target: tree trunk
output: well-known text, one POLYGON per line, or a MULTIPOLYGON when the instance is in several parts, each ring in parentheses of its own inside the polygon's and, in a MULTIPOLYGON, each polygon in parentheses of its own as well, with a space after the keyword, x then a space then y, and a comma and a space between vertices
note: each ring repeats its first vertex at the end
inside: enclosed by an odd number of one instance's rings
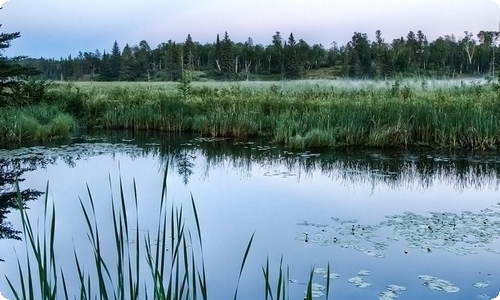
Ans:
POLYGON ((245 67, 246 79, 248 82, 249 78, 249 73, 251 72, 249 72, 251 64, 251 61, 247 62, 249 63, 245 62, 245 67))
POLYGON ((218 59, 215 59, 215 60, 217 67, 218 71, 221 72, 221 67, 218 59))

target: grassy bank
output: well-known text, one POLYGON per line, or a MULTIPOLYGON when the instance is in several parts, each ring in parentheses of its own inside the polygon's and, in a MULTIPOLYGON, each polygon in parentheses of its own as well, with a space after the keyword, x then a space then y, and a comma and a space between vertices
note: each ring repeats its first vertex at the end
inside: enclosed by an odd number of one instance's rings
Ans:
POLYGON ((441 83, 422 81, 394 82, 345 82, 341 84, 326 81, 316 82, 300 81, 276 83, 222 83, 139 84, 108 84, 56 85, 48 93, 52 103, 57 103, 62 111, 77 118, 82 126, 114 129, 157 130, 176 132, 192 132, 202 135, 244 138, 251 136, 267 136, 294 148, 313 147, 361 146, 379 147, 421 145, 435 147, 484 149, 500 147, 500 92, 495 84, 447 82, 441 83))

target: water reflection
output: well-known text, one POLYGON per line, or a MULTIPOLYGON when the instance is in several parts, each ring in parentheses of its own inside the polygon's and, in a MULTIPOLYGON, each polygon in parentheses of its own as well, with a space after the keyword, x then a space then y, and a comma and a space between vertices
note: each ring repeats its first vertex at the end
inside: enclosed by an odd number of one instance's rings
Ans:
POLYGON ((327 149, 308 151, 295 151, 287 149, 263 139, 249 141, 215 138, 203 138, 184 135, 162 135, 147 133, 140 134, 115 131, 105 137, 103 141, 122 143, 125 141, 140 148, 142 153, 134 152, 130 155, 159 157, 163 165, 168 165, 181 175, 185 184, 189 183, 189 178, 194 174, 193 169, 197 167, 201 168, 203 176, 210 176, 210 169, 229 168, 241 177, 251 177, 255 166, 268 170, 267 176, 296 176, 298 181, 319 171, 324 175, 347 184, 364 184, 369 183, 375 186, 383 184, 392 188, 415 187, 426 189, 432 187, 436 180, 452 186, 458 190, 488 187, 499 188, 500 156, 495 152, 484 152, 478 153, 425 149, 389 149, 383 150, 350 148, 344 149, 327 149), (203 165, 196 166, 195 161, 199 156, 204 158, 203 165))
MULTIPOLYGON (((379 289, 375 295, 389 299, 401 294, 413 295, 416 284, 431 289, 453 290, 455 285, 444 286, 445 280, 450 280, 461 288, 485 288, 489 275, 473 276, 466 268, 475 256, 474 265, 480 265, 484 274, 490 274, 488 259, 497 255, 500 223, 497 208, 490 207, 494 193, 473 191, 474 197, 470 197, 470 189, 485 190, 498 189, 499 159, 496 153, 467 153, 416 149, 388 150, 351 149, 296 151, 259 139, 245 141, 172 135, 114 133, 97 133, 77 139, 66 145, 5 150, 0 150, 0 157, 9 169, 15 168, 16 161, 39 160, 34 168, 44 168, 51 164, 59 164, 52 177, 79 177, 67 187, 70 191, 55 195, 64 214, 60 220, 67 237, 72 239, 79 227, 74 219, 79 213, 67 199, 86 195, 75 187, 91 181, 92 190, 105 198, 109 193, 104 178, 121 163, 122 173, 138 179, 139 194, 146 195, 140 206, 147 223, 154 214, 153 202, 157 180, 168 165, 176 201, 184 201, 179 189, 193 191, 198 203, 209 254, 215 256, 216 271, 241 261, 238 245, 244 245, 246 232, 256 230, 265 250, 257 249, 252 254, 258 257, 257 267, 269 250, 293 259, 294 265, 323 266, 333 257, 336 283, 342 282, 349 287, 336 286, 338 292, 346 294, 346 299, 352 299, 349 288, 379 289), (446 260, 461 264, 468 278, 462 280, 452 271, 441 275, 442 267, 453 265, 442 261, 443 253, 449 255, 446 260), (444 194, 458 191, 463 202, 439 198, 444 189, 444 194), (473 200, 476 195, 487 195, 488 199, 479 204, 473 200), (410 277, 399 265, 415 270, 410 277), (63 165, 79 170, 67 173, 63 165), (365 268, 371 270, 370 274, 358 271, 365 268), (429 273, 425 280, 416 276, 429 273), (461 213, 468 208, 474 213, 461 213), (419 191, 433 190, 426 194, 419 191)), ((104 212, 110 205, 104 200, 99 202, 98 212, 104 214, 103 221, 111 219, 104 212)), ((221 272, 211 277, 222 286, 227 284, 221 272)), ((325 270, 317 270, 315 276, 323 278, 325 270)))
MULTIPOLYGON (((11 223, 7 220, 7 216, 11 211, 13 209, 18 209, 18 205, 17 201, 18 197, 16 189, 16 181, 23 181, 22 175, 26 172, 34 170, 48 163, 47 161, 42 161, 34 159, 18 159, 8 160, 0 159, 0 239, 10 239, 21 240, 21 232, 13 227, 11 223)), ((38 198, 43 192, 28 188, 20 191, 20 197, 24 203, 38 198)))
MULTIPOLYGON (((138 148, 134 146, 117 144, 101 143, 80 143, 82 140, 76 140, 71 144, 53 146, 37 146, 13 149, 0 149, 0 239, 8 239, 21 240, 21 231, 15 228, 7 219, 8 214, 13 210, 18 210, 16 182, 21 183, 24 181, 23 174, 34 170, 45 169, 50 165, 56 164, 59 160, 64 162, 68 167, 72 168, 76 166, 77 161, 87 159, 93 156, 109 154, 113 155, 117 153, 127 153, 132 154, 134 151, 139 152, 138 148)), ((28 201, 39 199, 43 192, 30 188, 20 189, 20 197, 26 206, 28 201)), ((0 256, 0 261, 4 260, 0 256)))

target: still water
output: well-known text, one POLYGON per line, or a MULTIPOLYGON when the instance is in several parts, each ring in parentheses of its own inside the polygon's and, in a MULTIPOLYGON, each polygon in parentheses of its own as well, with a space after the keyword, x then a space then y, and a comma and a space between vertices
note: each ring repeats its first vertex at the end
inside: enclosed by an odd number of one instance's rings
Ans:
MULTIPOLYGON (((277 281, 280 258, 288 268, 290 299, 302 299, 312 269, 318 299, 324 299, 325 274, 328 263, 331 271, 330 299, 492 299, 500 292, 500 197, 499 193, 500 157, 499 153, 439 152, 421 149, 383 151, 366 149, 318 150, 296 152, 264 140, 245 141, 165 135, 141 136, 114 132, 82 137, 61 145, 49 145, 0 150, 0 163, 4 182, 0 190, 4 195, 13 189, 6 179, 17 173, 23 180, 19 186, 32 200, 27 202, 29 217, 36 221, 43 213, 46 186, 49 181, 48 198, 56 206, 56 256, 59 264, 67 269, 68 287, 76 293, 78 289, 74 255, 74 249, 83 262, 93 259, 80 202, 89 203, 87 184, 92 194, 101 236, 109 236, 109 245, 103 244, 104 253, 114 254, 111 198, 119 199, 120 179, 125 193, 127 212, 134 214, 134 180, 138 198, 138 215, 141 231, 147 232, 156 230, 164 173, 167 169, 167 205, 185 209, 187 226, 195 232, 191 207, 191 195, 195 202, 200 220, 210 299, 232 299, 245 249, 253 232, 255 236, 239 285, 238 299, 265 299, 263 268, 269 258, 272 281, 277 281)), ((17 257, 24 258, 24 242, 14 239, 22 236, 20 216, 4 198, 0 213, 0 259, 0 273, 18 283, 17 257)), ((0 293, 10 299, 14 298, 3 276, 0 276, 0 293)))

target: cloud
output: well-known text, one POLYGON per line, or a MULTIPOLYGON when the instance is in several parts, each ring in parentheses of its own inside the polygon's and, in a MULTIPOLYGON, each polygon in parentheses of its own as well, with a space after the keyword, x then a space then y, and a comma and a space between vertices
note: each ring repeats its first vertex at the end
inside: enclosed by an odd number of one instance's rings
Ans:
POLYGON ((500 0, 491 0, 494 2, 500 7, 500 0))
MULTIPOLYGON (((8 1, 9 0, 0 0, 0 7, 2 7, 4 3, 8 1)), ((1 293, 0 295, 1 297, 1 293)))

